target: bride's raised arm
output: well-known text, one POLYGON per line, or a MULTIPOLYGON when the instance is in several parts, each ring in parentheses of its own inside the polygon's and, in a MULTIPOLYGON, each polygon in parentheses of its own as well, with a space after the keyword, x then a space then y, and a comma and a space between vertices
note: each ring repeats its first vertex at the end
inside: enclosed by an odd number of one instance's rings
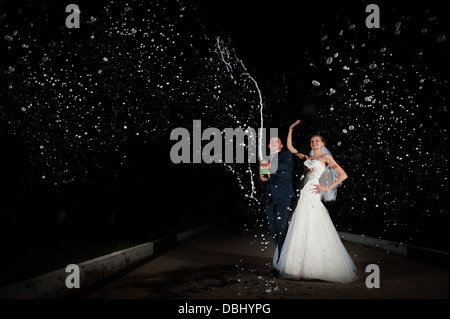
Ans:
POLYGON ((300 158, 302 159, 306 157, 306 155, 300 153, 293 147, 292 142, 292 132, 294 127, 300 123, 300 120, 297 120, 296 122, 289 127, 289 131, 287 139, 287 146, 290 152, 296 155, 300 158))

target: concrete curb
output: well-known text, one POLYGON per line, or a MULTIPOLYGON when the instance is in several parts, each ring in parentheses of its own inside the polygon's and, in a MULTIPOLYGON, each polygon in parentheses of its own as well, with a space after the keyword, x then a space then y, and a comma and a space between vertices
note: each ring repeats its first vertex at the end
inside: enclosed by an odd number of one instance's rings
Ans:
POLYGON ((448 267, 449 263, 449 253, 447 252, 426 248, 409 245, 387 240, 349 233, 343 232, 338 232, 342 240, 343 240, 359 244, 405 257, 423 261, 437 266, 448 267))
MULTIPOLYGON (((77 265, 79 270, 79 278, 80 288, 87 288, 144 260, 152 255, 161 253, 171 248, 180 242, 205 230, 213 226, 215 224, 208 224, 157 240, 136 246, 83 262, 77 265)), ((78 288, 68 288, 66 285, 66 278, 76 273, 74 271, 64 268, 30 279, 4 287, 0 287, 0 299, 53 299, 66 297, 79 292, 78 288)))

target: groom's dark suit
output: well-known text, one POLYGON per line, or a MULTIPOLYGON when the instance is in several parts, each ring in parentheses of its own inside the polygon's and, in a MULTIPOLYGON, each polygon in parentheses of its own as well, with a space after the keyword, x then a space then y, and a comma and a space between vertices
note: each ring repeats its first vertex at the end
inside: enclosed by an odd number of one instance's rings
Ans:
POLYGON ((280 151, 273 156, 271 160, 270 177, 269 181, 265 182, 265 199, 266 209, 270 231, 279 252, 281 252, 281 248, 284 242, 287 233, 288 225, 291 209, 292 199, 295 195, 293 189, 292 183, 293 165, 294 162, 292 153, 288 151, 280 151), (277 171, 273 171, 275 167, 277 171))

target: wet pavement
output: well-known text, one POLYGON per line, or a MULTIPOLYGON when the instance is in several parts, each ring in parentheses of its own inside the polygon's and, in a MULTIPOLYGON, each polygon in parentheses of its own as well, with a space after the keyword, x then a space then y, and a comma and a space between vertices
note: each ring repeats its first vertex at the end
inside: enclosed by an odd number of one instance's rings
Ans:
POLYGON ((273 299, 443 299, 449 299, 449 274, 448 269, 349 242, 343 242, 357 267, 359 280, 348 284, 333 283, 314 280, 302 280, 283 278, 274 278, 272 271, 272 258, 274 251, 273 245, 265 231, 241 231, 236 229, 217 226, 182 242, 172 249, 154 257, 146 263, 125 274, 90 291, 81 297, 88 299, 232 299, 273 299), (379 269, 380 288, 367 288, 366 278, 374 274, 370 271, 366 272, 367 265, 377 265, 379 269))

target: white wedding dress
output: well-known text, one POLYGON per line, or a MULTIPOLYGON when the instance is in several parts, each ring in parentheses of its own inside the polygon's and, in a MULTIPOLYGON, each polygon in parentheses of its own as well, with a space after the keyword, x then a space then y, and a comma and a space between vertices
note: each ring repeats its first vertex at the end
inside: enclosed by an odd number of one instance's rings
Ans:
POLYGON ((305 160, 305 173, 303 177, 303 184, 297 206, 292 216, 286 238, 278 261, 278 250, 276 250, 273 262, 275 267, 280 273, 280 277, 290 277, 306 279, 316 279, 325 281, 345 283, 351 282, 357 279, 356 268, 351 258, 343 245, 327 211, 321 200, 320 194, 315 193, 314 184, 319 184, 319 179, 325 168, 321 161, 317 160, 305 160))

